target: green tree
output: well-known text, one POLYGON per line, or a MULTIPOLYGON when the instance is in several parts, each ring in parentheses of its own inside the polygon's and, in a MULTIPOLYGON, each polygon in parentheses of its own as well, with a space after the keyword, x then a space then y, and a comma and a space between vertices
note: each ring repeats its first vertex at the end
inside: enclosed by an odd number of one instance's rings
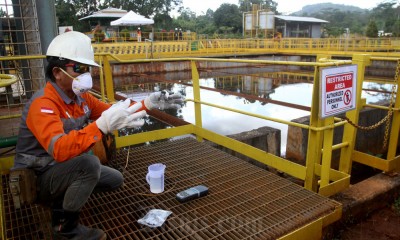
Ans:
POLYGON ((261 5, 263 9, 269 9, 274 12, 275 12, 276 14, 277 10, 278 3, 272 0, 239 0, 239 7, 241 12, 247 12, 252 10, 252 5, 255 4, 261 5))
POLYGON ((376 24, 375 20, 371 20, 368 25, 366 31, 366 36, 371 38, 375 38, 378 37, 378 28, 376 24))
POLYGON ((99 10, 100 5, 99 1, 95 0, 56 0, 56 8, 61 4, 72 5, 74 10, 75 10, 74 14, 78 16, 76 17, 83 17, 88 15, 94 12, 99 10))
POLYGON ((377 24, 378 30, 382 30, 386 32, 392 32, 395 24, 399 17, 398 10, 394 7, 397 3, 398 2, 394 0, 386 2, 383 2, 377 5, 377 7, 373 8, 371 12, 371 17, 375 19, 377 24))
POLYGON ((394 23, 392 31, 394 37, 399 37, 400 35, 400 20, 398 20, 394 23))
POLYGON ((169 13, 175 8, 179 8, 182 4, 182 0, 106 0, 102 1, 92 0, 56 0, 55 3, 57 16, 59 20, 59 25, 70 25, 74 26, 74 30, 81 31, 90 31, 90 27, 88 21, 79 21, 79 19, 102 9, 110 7, 121 8, 127 10, 131 10, 147 17, 152 16, 159 18, 168 16, 169 19, 163 22, 167 24, 168 20, 173 20, 169 17, 169 13))
POLYGON ((310 16, 328 21, 329 23, 326 24, 325 29, 328 35, 336 37, 340 36, 345 28, 349 28, 351 33, 364 34, 365 30, 365 26, 367 25, 368 21, 368 15, 367 11, 363 12, 357 12, 343 11, 333 8, 325 8, 313 14, 310 14, 310 16))
POLYGON ((169 14, 163 13, 157 13, 154 17, 153 19, 155 23, 155 29, 163 30, 163 29, 167 30, 169 29, 173 29, 173 20, 169 14))
POLYGON ((217 31, 217 27, 215 25, 213 20, 214 18, 214 13, 215 12, 210 9, 208 9, 204 15, 201 15, 197 16, 195 12, 193 12, 188 8, 186 8, 181 10, 180 14, 177 18, 173 20, 173 27, 169 29, 174 29, 175 27, 182 28, 184 32, 188 30, 196 32, 199 35, 205 35, 203 34, 209 35, 213 34, 217 31))
POLYGON ((196 28, 196 21, 197 21, 196 17, 196 13, 191 11, 189 8, 186 8, 181 10, 181 13, 174 22, 175 27, 181 28, 184 30, 182 31, 189 30, 194 31, 196 28))
POLYGON ((56 0, 56 15, 58 19, 58 22, 59 26, 73 26, 75 31, 79 31, 83 32, 90 31, 90 27, 88 22, 86 21, 79 21, 79 18, 86 16, 88 9, 82 10, 84 9, 79 9, 79 5, 76 5, 72 2, 74 1, 56 0))
POLYGON ((238 6, 234 4, 230 4, 224 3, 215 11, 214 16, 214 23, 218 29, 230 29, 232 33, 239 32, 241 31, 242 25, 242 17, 238 6))
POLYGON ((100 5, 103 7, 111 7, 120 8, 133 11, 142 15, 148 17, 152 16, 158 13, 161 14, 169 14, 172 10, 176 8, 180 9, 182 5, 182 0, 104 0, 104 3, 100 5))
POLYGON ((196 26, 195 31, 200 34, 205 34, 210 35, 216 32, 217 30, 217 28, 215 24, 214 23, 214 11, 210 9, 208 9, 205 15, 198 16, 196 20, 196 26))

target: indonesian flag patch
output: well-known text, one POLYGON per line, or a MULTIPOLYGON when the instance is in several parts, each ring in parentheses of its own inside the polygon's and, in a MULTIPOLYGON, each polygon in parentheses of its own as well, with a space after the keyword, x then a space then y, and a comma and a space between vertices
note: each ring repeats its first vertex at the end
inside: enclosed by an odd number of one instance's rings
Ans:
POLYGON ((44 113, 52 113, 50 114, 54 113, 53 109, 46 107, 41 107, 41 112, 44 113))

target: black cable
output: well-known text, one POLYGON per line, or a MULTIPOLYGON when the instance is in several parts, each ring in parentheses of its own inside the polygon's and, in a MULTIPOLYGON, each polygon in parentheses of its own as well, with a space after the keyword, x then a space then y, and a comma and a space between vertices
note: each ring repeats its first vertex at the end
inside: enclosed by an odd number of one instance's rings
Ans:
POLYGON ((14 150, 15 150, 16 147, 12 147, 14 148, 9 149, 4 152, 0 153, 0 156, 8 153, 14 150))

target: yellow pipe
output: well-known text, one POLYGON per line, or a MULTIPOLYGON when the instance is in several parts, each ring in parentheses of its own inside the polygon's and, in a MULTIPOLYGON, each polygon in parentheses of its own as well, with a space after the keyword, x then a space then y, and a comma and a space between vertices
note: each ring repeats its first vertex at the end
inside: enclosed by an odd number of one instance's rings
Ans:
POLYGON ((101 94, 95 92, 91 90, 88 92, 97 98, 99 99, 103 99, 101 100, 105 102, 110 102, 108 98, 101 94))
MULTIPOLYGON (((365 104, 365 107, 369 107, 374 108, 385 110, 389 110, 389 107, 385 106, 376 105, 370 104, 365 104)), ((400 109, 398 108, 394 108, 393 106, 392 110, 395 111, 399 111, 400 109)))
POLYGON ((400 58, 390 57, 371 57, 371 60, 386 61, 398 61, 399 59, 400 58))
POLYGON ((348 147, 349 145, 349 143, 347 142, 343 142, 332 146, 332 151, 335 150, 342 149, 340 148, 348 147))
POLYGON ((286 124, 302 128, 306 129, 310 129, 311 128, 307 125, 302 124, 288 121, 270 117, 262 116, 264 115, 255 114, 247 112, 240 110, 230 108, 214 104, 206 102, 201 102, 191 99, 185 99, 185 101, 191 101, 197 103, 201 103, 201 104, 210 106, 221 109, 238 113, 259 118, 266 120, 272 121, 284 124, 286 124))
MULTIPOLYGON (((262 119, 276 122, 301 128, 309 130, 318 131, 323 131, 328 129, 332 129, 336 127, 341 126, 347 123, 347 121, 345 121, 339 122, 334 124, 321 127, 311 127, 308 125, 303 124, 284 120, 279 119, 251 113, 240 110, 235 109, 222 106, 206 102, 199 102, 199 103, 213 107, 221 109, 246 115, 256 117, 262 119)), ((185 99, 185 101, 191 101, 196 103, 197 102, 193 99, 185 99)))
POLYGON ((22 60, 39 59, 43 59, 47 57, 44 55, 25 55, 23 56, 14 56, 0 57, 0 61, 4 61, 11 60, 9 61, 16 60, 22 60))
POLYGON ((23 115, 19 114, 12 114, 14 115, 0 116, 0 120, 8 119, 15 118, 19 118, 23 115))
POLYGON ((15 75, 5 74, 0 74, 0 87, 6 87, 11 85, 17 81, 18 80, 16 76, 15 75))
POLYGON ((124 60, 114 54, 95 54, 98 56, 103 56, 105 55, 116 60, 120 63, 133 63, 154 62, 177 61, 196 61, 219 62, 226 62, 243 63, 266 64, 283 65, 306 66, 318 66, 323 67, 343 65, 347 64, 351 64, 351 60, 340 60, 332 62, 333 61, 321 63, 306 62, 284 61, 262 60, 255 60, 233 59, 203 58, 173 58, 151 59, 136 59, 124 60))

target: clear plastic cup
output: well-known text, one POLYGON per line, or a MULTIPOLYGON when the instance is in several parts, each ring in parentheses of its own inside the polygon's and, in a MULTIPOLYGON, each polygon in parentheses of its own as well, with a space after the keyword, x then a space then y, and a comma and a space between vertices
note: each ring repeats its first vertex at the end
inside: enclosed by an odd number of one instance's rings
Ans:
POLYGON ((153 164, 148 167, 148 172, 146 176, 146 180, 147 182, 150 186, 150 191, 153 193, 162 193, 164 190, 164 176, 166 165, 159 163, 155 163, 157 164, 153 164))

